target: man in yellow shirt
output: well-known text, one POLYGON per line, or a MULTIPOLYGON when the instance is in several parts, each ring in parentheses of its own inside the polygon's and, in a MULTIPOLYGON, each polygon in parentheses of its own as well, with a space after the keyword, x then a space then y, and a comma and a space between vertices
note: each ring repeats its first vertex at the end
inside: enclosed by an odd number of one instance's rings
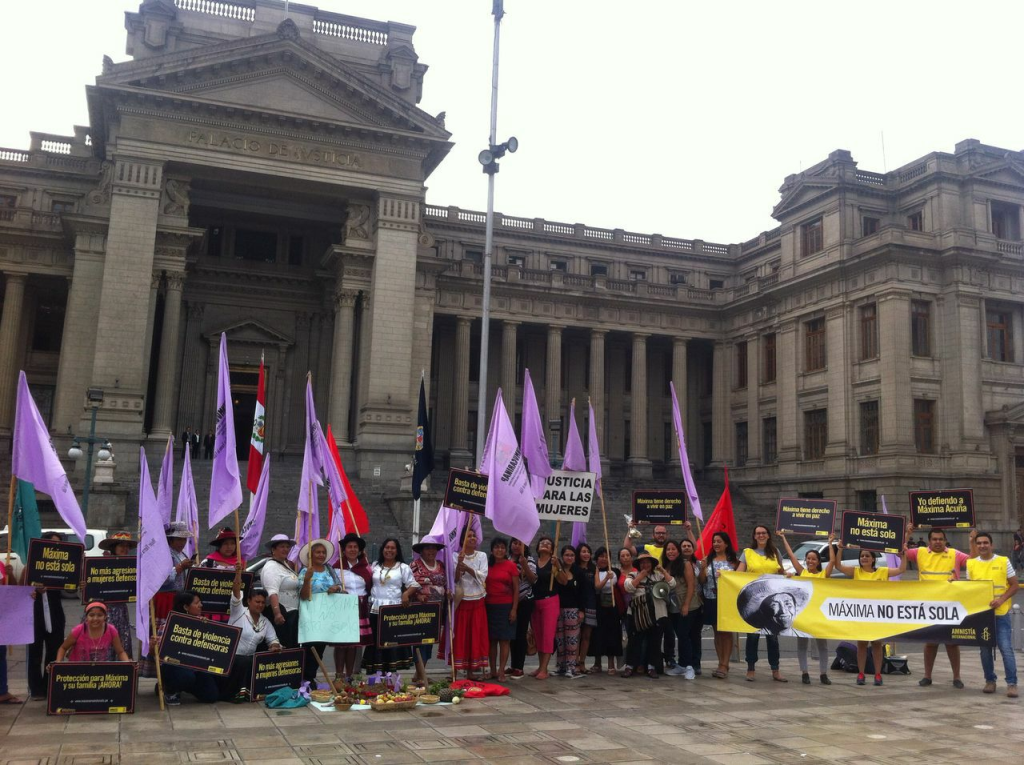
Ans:
MULTIPOLYGON (((642 549, 651 555, 664 565, 664 548, 667 541, 667 527, 659 524, 654 527, 653 532, 653 541, 644 545, 642 549)), ((630 520, 629 528, 623 542, 623 546, 631 551, 635 559, 638 554, 633 539, 630 535, 629 530, 636 528, 636 523, 630 520)))
MULTIPOLYGON (((995 611, 995 622, 996 642, 1003 661, 1008 698, 1018 698, 1015 655, 1013 650, 1011 617, 1009 613, 1010 603, 1019 586, 1017 575, 1008 558, 994 554, 991 534, 985 532, 979 533, 975 530, 971 532, 971 552, 978 555, 968 560, 966 566, 968 580, 991 580, 994 586, 994 598, 989 604, 995 611)), ((994 666, 995 652, 993 648, 981 646, 981 660, 986 682, 983 693, 995 693, 997 679, 994 666)))
MULTIPOLYGON (((909 562, 916 563, 919 571, 919 580, 931 580, 946 581, 958 579, 960 570, 968 558, 967 554, 948 547, 944 529, 934 528, 929 531, 927 547, 908 548, 907 557, 909 562)), ((929 643, 924 645, 924 674, 919 682, 920 686, 932 686, 932 673, 938 650, 938 644, 929 643)), ((957 644, 944 644, 954 676, 953 686, 958 689, 963 689, 964 685, 960 677, 960 650, 957 644)), ((907 544, 914 526, 909 526, 907 533, 907 544)))

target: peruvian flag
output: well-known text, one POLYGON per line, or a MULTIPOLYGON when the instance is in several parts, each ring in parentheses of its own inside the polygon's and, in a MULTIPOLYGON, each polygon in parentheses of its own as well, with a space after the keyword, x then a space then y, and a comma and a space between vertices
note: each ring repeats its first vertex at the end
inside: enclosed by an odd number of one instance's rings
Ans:
POLYGON ((247 487, 251 493, 255 494, 258 488, 263 462, 265 442, 265 374, 263 353, 260 362, 257 398, 252 429, 247 472, 247 487))

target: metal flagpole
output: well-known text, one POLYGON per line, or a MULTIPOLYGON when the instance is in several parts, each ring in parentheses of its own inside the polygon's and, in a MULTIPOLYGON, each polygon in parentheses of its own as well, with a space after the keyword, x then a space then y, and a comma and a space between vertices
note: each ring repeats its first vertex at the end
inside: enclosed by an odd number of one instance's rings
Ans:
MULTIPOLYGON (((480 466, 487 429, 487 378, 489 338, 490 301, 493 246, 494 218, 494 199, 496 164, 493 160, 485 164, 484 171, 488 176, 488 183, 483 282, 482 315, 478 386, 476 449, 476 466, 480 466)), ((489 147, 496 147, 499 58, 500 23, 504 13, 502 0, 494 0, 492 11, 494 19, 489 147)))

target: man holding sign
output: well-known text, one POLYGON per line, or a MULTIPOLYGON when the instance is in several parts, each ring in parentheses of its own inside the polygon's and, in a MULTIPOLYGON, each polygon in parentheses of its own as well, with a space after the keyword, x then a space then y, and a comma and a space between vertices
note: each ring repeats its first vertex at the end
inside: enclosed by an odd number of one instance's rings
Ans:
MULTIPOLYGON (((970 559, 966 563, 967 578, 971 580, 989 580, 993 582, 995 596, 990 605, 995 611, 995 628, 997 645, 1003 661, 1008 698, 1018 698, 1016 668, 1013 646, 1011 618, 1009 614, 1010 603, 1019 586, 1016 572, 1008 558, 994 554, 991 535, 986 532, 979 533, 973 529, 970 535, 972 553, 978 556, 970 559)), ((996 692, 996 677, 994 665, 994 649, 982 645, 981 657, 986 683, 982 691, 988 694, 996 692)))
MULTIPOLYGON (((967 562, 968 557, 965 553, 949 548, 944 530, 939 528, 932 528, 928 535, 928 546, 908 549, 907 560, 918 565, 920 581, 930 580, 947 581, 959 579, 960 568, 967 562)), ((931 677, 938 650, 938 644, 926 643, 924 647, 924 675, 919 682, 921 687, 933 685, 931 677)), ((958 689, 963 689, 964 685, 960 677, 960 650, 957 644, 944 644, 954 676, 953 686, 958 689)), ((907 532, 907 546, 915 526, 910 525, 907 532)))

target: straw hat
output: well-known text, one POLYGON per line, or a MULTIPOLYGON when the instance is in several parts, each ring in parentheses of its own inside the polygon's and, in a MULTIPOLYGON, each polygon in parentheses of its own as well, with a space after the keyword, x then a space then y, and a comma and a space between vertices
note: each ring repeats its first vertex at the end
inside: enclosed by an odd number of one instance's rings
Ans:
POLYGON ((807 605, 811 598, 811 582, 801 582, 781 576, 770 575, 761 577, 745 585, 741 590, 737 598, 737 607, 743 620, 759 629, 765 627, 760 610, 766 599, 778 595, 787 595, 793 599, 797 613, 807 605))
POLYGON ((291 547, 295 546, 297 542, 284 533, 275 535, 266 543, 266 547, 271 551, 277 544, 286 543, 291 547))
POLYGON ((335 547, 333 542, 324 538, 320 538, 304 545, 300 550, 298 558, 301 564, 305 567, 310 567, 310 553, 313 546, 319 545, 323 545, 327 551, 326 560, 329 561, 334 555, 335 547))
POLYGON ((112 552, 118 544, 127 544, 130 548, 134 548, 138 546, 138 541, 133 539, 131 533, 127 531, 119 531, 108 535, 107 537, 99 542, 98 547, 105 551, 112 552))
POLYGON ((192 535, 189 530, 187 523, 183 522, 172 522, 165 527, 165 536, 169 539, 189 539, 192 535))

